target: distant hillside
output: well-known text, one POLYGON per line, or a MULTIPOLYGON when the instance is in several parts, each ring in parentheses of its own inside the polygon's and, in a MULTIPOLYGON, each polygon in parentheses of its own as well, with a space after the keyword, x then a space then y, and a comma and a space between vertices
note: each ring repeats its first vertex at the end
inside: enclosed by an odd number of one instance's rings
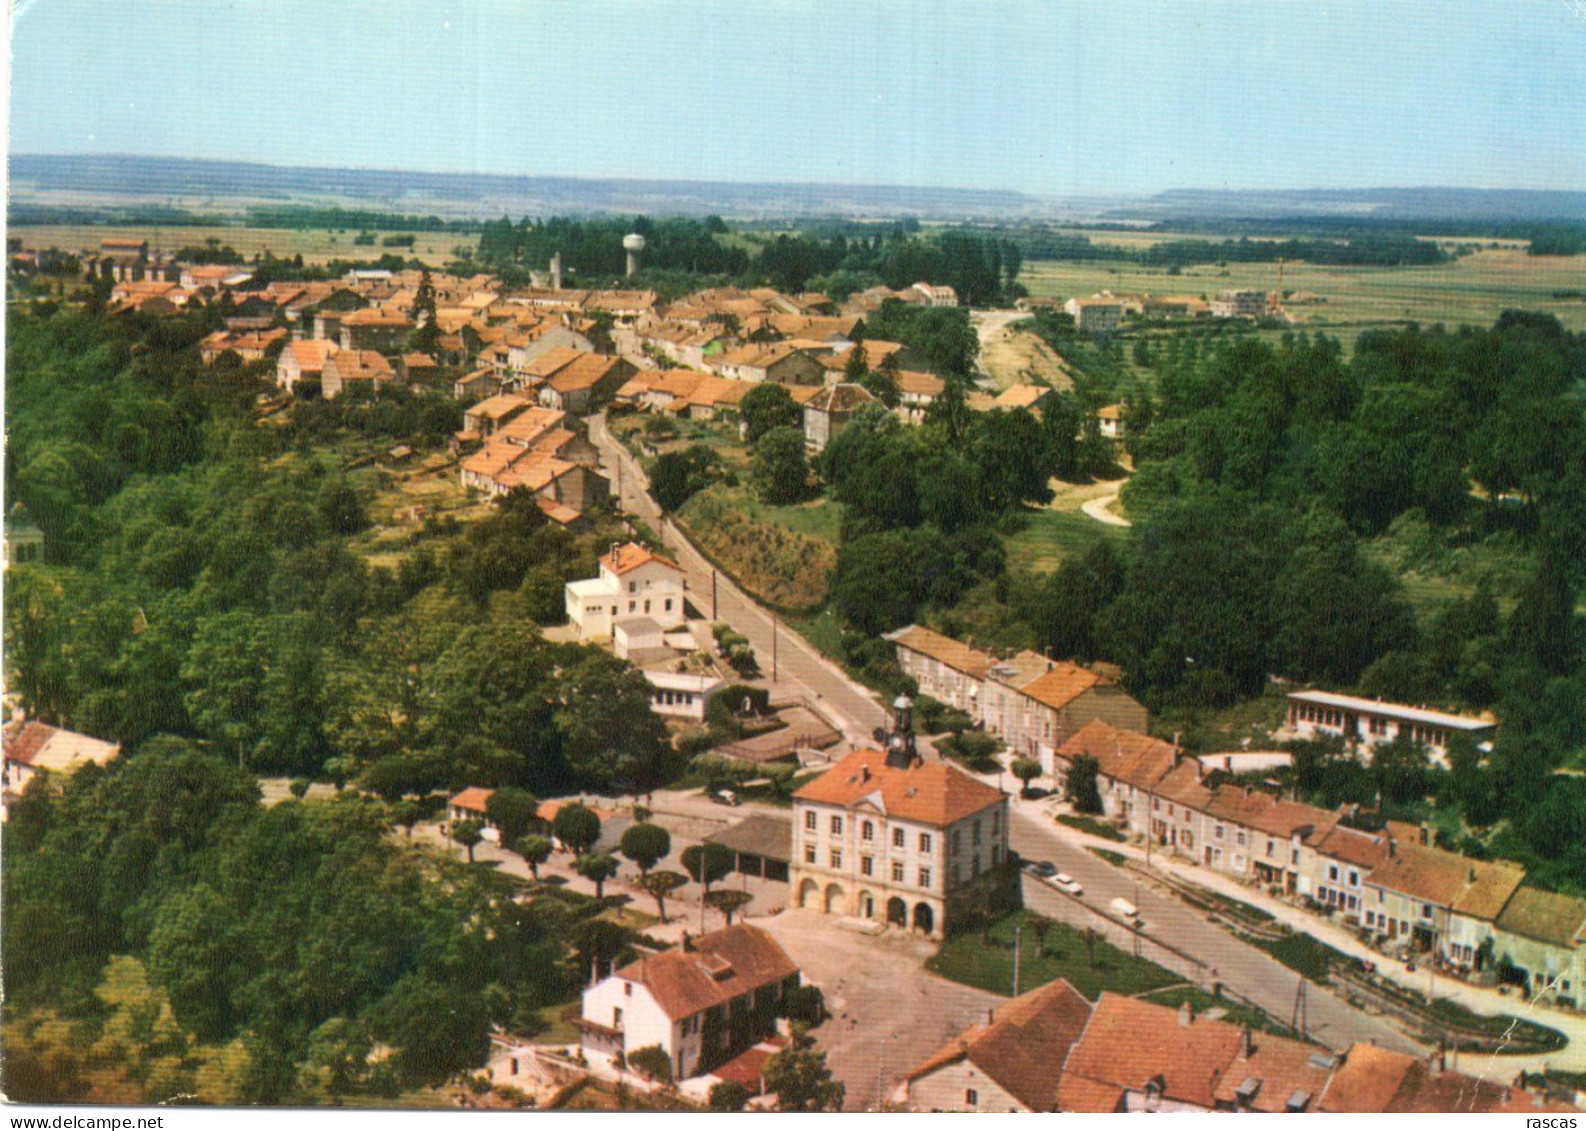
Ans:
POLYGON ((209 208, 264 203, 333 203, 462 217, 618 213, 705 215, 751 218, 775 216, 918 216, 924 220, 1028 216, 1048 211, 1046 201, 1013 191, 824 184, 625 180, 291 167, 236 162, 129 156, 15 155, 10 162, 13 201, 99 205, 202 202, 209 208))
POLYGON ((1504 189, 1496 190, 1436 187, 1331 190, 1173 190, 1114 209, 1107 216, 1113 219, 1168 221, 1199 219, 1271 219, 1324 217, 1382 220, 1429 220, 1586 221, 1586 191, 1504 189))

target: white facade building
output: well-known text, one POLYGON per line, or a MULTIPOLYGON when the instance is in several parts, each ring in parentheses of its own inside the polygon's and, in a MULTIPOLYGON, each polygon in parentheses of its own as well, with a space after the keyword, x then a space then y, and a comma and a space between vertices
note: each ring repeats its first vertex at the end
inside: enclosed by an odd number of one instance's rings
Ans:
POLYGON ((648 617, 664 629, 678 628, 685 623, 683 570, 677 564, 634 543, 616 546, 600 559, 599 577, 568 583, 565 587, 566 610, 569 622, 577 627, 580 637, 589 640, 609 638, 616 623, 627 617, 648 617))
POLYGON ((671 1058, 674 1081, 701 1074, 774 1032, 784 998, 802 982, 797 965, 766 931, 743 923, 691 940, 686 934, 680 948, 643 957, 611 974, 584 992, 580 1022, 582 1051, 592 1061, 612 1066, 620 1053, 626 1062, 636 1050, 657 1046, 671 1058))

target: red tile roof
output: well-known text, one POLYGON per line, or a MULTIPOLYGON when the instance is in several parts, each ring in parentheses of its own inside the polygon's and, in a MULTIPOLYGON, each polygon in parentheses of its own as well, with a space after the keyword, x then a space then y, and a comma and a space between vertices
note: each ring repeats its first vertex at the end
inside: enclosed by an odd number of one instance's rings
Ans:
POLYGON ((887 635, 894 644, 933 659, 955 670, 977 679, 982 678, 996 663, 995 657, 954 639, 919 625, 910 625, 887 635))
POLYGON ((798 967, 770 934, 750 924, 737 924, 723 930, 700 936, 689 949, 679 948, 643 958, 617 971, 617 977, 645 986, 665 1014, 674 1022, 799 974, 798 967))
POLYGON ((877 750, 858 750, 839 761, 822 776, 798 790, 794 796, 799 800, 849 807, 871 797, 887 815, 940 827, 944 827, 1007 801, 1005 793, 944 762, 921 763, 905 770, 886 765, 886 755, 877 750))
POLYGON ((449 804, 453 808, 485 814, 487 802, 493 794, 495 790, 481 787, 468 787, 450 799, 449 804))
POLYGON ((619 577, 633 570, 653 562, 681 572, 681 567, 675 562, 635 543, 627 543, 616 548, 601 557, 600 564, 619 577))
POLYGON ((1160 1080, 1163 1098, 1212 1109, 1220 1082, 1240 1050, 1241 1031, 1233 1025, 1195 1017, 1187 1012, 1136 999, 1103 992, 1082 1035, 1073 1048, 1063 1069, 1064 1081, 1075 1076, 1142 1093, 1149 1081, 1160 1080))
POLYGON ((911 1081, 963 1060, 969 1061, 1032 1112, 1052 1111, 1055 1107, 1057 1082, 1063 1063, 1090 1019, 1092 1005, 1065 980, 1061 979, 1019 996, 996 1009, 990 1021, 972 1026, 907 1075, 911 1081))
POLYGON ((1019 689, 1021 693, 1054 710, 1062 710, 1076 699, 1099 684, 1106 682, 1097 673, 1071 662, 1063 661, 1055 664, 1048 672, 1019 689))

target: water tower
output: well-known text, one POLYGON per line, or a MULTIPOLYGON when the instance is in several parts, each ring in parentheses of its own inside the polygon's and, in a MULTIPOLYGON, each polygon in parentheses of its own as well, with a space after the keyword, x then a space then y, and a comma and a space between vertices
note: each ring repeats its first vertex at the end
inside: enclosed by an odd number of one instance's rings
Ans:
POLYGON ((645 237, 635 232, 624 237, 623 246, 627 253, 626 264, 626 275, 631 277, 639 270, 639 257, 646 245, 645 237))

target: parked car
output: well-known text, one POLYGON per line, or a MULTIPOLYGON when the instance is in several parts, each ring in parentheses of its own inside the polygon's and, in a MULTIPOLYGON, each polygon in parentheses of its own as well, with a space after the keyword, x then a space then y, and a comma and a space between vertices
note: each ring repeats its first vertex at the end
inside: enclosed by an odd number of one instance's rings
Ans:
POLYGON ((1066 873, 1058 872, 1048 881, 1052 886, 1073 896, 1081 896, 1084 891, 1083 885, 1066 873))
POLYGON ((1119 896, 1111 901, 1110 906, 1113 913, 1121 918, 1138 922, 1139 918, 1139 911, 1131 902, 1119 896))
POLYGON ((1051 861, 1027 861, 1023 866, 1023 871, 1028 874, 1043 878, 1050 877, 1057 874, 1056 866, 1051 861))
POLYGON ((710 800, 717 804, 728 806, 736 806, 740 805, 740 801, 736 794, 730 790, 721 790, 711 794, 710 800))

